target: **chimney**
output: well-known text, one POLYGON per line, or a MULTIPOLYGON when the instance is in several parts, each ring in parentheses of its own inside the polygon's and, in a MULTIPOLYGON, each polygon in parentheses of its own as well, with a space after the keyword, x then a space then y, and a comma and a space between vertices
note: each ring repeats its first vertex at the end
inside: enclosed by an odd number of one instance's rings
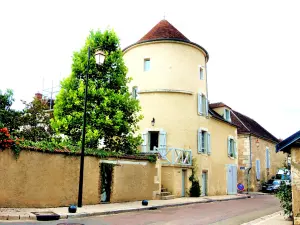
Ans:
POLYGON ((35 99, 36 97, 37 99, 42 100, 42 96, 44 96, 40 93, 36 93, 35 95, 35 99))

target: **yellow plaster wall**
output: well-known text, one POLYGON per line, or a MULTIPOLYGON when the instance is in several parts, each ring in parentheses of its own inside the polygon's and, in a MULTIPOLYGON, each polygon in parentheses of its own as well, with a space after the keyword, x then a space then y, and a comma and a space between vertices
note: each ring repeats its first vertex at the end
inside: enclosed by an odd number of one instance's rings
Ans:
POLYGON ((295 224, 300 224, 300 148, 293 147, 291 151, 291 163, 292 183, 292 195, 293 201, 292 199, 293 209, 293 213, 295 217, 298 217, 295 224))
POLYGON ((176 196, 177 197, 181 197, 182 195, 182 173, 184 169, 185 171, 185 196, 189 196, 189 190, 191 186, 191 181, 190 183, 189 178, 192 173, 192 172, 191 168, 187 167, 184 168, 175 166, 162 166, 161 168, 162 174, 161 172, 162 179, 162 183, 164 188, 167 188, 167 191, 171 192, 171 194, 176 196))
MULTIPOLYGON (((276 143, 251 135, 251 139, 252 159, 252 168, 250 172, 250 183, 249 190, 256 191, 260 190, 262 181, 266 181, 276 174, 277 170, 282 167, 286 159, 286 155, 282 152, 276 153, 275 148, 276 143), (270 153, 270 169, 266 169, 266 149, 268 146, 270 153), (256 178, 256 159, 260 160, 260 182, 256 178), (256 143, 258 139, 259 144, 256 143)), ((238 143, 239 149, 239 168, 242 166, 249 167, 250 159, 249 157, 250 153, 249 135, 239 135, 238 139, 239 145, 238 143)), ((245 169, 244 171, 238 170, 238 182, 242 182, 246 189, 247 185, 247 175, 245 169)))
MULTIPOLYGON (((77 203, 78 193, 79 171, 80 157, 74 156, 65 156, 61 154, 51 154, 26 151, 21 151, 19 158, 16 160, 11 150, 0 151, 0 207, 51 207, 66 206, 77 203)), ((99 188, 99 168, 98 159, 94 157, 85 157, 83 196, 83 204, 96 204, 100 202, 99 188)))
POLYGON ((110 202, 117 202, 132 201, 148 199, 148 200, 155 199, 156 195, 160 188, 159 179, 157 179, 158 169, 155 163, 151 163, 147 161, 138 161, 147 165, 130 164, 131 161, 123 161, 127 164, 121 164, 114 166, 113 174, 112 189, 111 197, 110 202))
MULTIPOLYGON (((197 175, 201 183, 201 176, 203 170, 207 171, 208 177, 208 195, 227 194, 227 189, 226 164, 237 164, 237 159, 232 159, 227 156, 227 140, 229 135, 237 139, 236 127, 209 117, 203 116, 199 116, 197 110, 198 105, 197 94, 200 88, 202 93, 206 93, 206 80, 200 80, 199 75, 199 65, 204 65, 205 59, 203 52, 198 49, 185 44, 175 43, 149 43, 151 44, 139 45, 124 52, 124 58, 128 71, 128 76, 134 78, 129 87, 138 86, 140 91, 158 89, 178 89, 192 92, 191 94, 163 92, 165 93, 140 93, 140 104, 142 108, 142 114, 144 118, 139 124, 140 128, 139 133, 149 130, 154 130, 158 131, 162 129, 167 132, 167 147, 191 149, 197 165, 198 169, 197 175), (197 132, 199 128, 207 129, 211 134, 211 144, 212 154, 209 156, 197 153, 197 132), (150 71, 143 72, 143 62, 144 58, 150 58, 151 62, 150 71), (155 126, 150 125, 152 118, 155 118, 155 126)), ((175 180, 179 180, 181 185, 181 178, 176 177, 174 170, 162 168, 162 185, 167 187, 172 186, 173 193, 178 193, 178 188, 174 188, 174 184, 170 185, 166 173, 175 180)))
POLYGON ((197 92, 200 88, 202 93, 206 93, 206 74, 204 68, 204 80, 200 80, 199 65, 205 66, 205 58, 201 50, 187 44, 172 42, 163 42, 159 43, 155 42, 155 43, 142 44, 124 52, 124 59, 125 63, 128 68, 128 76, 133 78, 133 80, 130 84, 130 87, 134 86, 138 86, 140 90, 161 89, 177 89, 197 92), (150 58, 150 71, 144 71, 144 58, 150 58))

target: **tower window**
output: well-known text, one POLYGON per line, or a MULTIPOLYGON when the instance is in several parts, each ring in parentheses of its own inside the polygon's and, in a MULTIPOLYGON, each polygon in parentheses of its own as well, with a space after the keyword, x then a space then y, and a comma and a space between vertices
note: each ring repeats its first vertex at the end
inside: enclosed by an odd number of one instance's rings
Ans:
POLYGON ((204 79, 203 68, 201 66, 199 69, 200 76, 200 80, 203 80, 204 79))
POLYGON ((146 59, 144 59, 144 71, 149 71, 150 69, 150 59, 148 58, 146 59))

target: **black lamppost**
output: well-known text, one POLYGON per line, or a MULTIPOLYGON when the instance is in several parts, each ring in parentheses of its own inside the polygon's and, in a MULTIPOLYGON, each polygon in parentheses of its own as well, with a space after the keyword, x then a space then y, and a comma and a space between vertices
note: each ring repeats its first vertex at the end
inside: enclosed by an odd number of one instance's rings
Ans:
MULTIPOLYGON (((81 153, 80 164, 80 174, 79 181, 78 200, 78 207, 82 207, 82 201, 83 183, 84 163, 84 157, 85 143, 86 123, 86 113, 87 103, 88 83, 88 76, 90 61, 90 46, 88 49, 88 62, 86 74, 85 85, 85 89, 84 108, 83 122, 82 139, 81 153)), ((99 65, 103 64, 105 57, 104 53, 101 51, 97 51, 96 50, 95 55, 96 64, 99 65)))

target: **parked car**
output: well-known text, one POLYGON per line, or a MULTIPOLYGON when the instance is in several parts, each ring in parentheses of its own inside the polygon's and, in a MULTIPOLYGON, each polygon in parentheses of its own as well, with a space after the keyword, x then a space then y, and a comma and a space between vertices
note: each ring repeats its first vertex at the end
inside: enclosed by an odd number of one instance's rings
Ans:
POLYGON ((268 180, 268 181, 263 183, 262 186, 262 192, 266 192, 267 190, 267 188, 268 186, 273 184, 274 178, 273 176, 272 179, 268 180))
POLYGON ((287 183, 287 181, 281 180, 273 180, 272 183, 268 184, 267 183, 266 192, 275 193, 277 192, 281 184, 287 183))

